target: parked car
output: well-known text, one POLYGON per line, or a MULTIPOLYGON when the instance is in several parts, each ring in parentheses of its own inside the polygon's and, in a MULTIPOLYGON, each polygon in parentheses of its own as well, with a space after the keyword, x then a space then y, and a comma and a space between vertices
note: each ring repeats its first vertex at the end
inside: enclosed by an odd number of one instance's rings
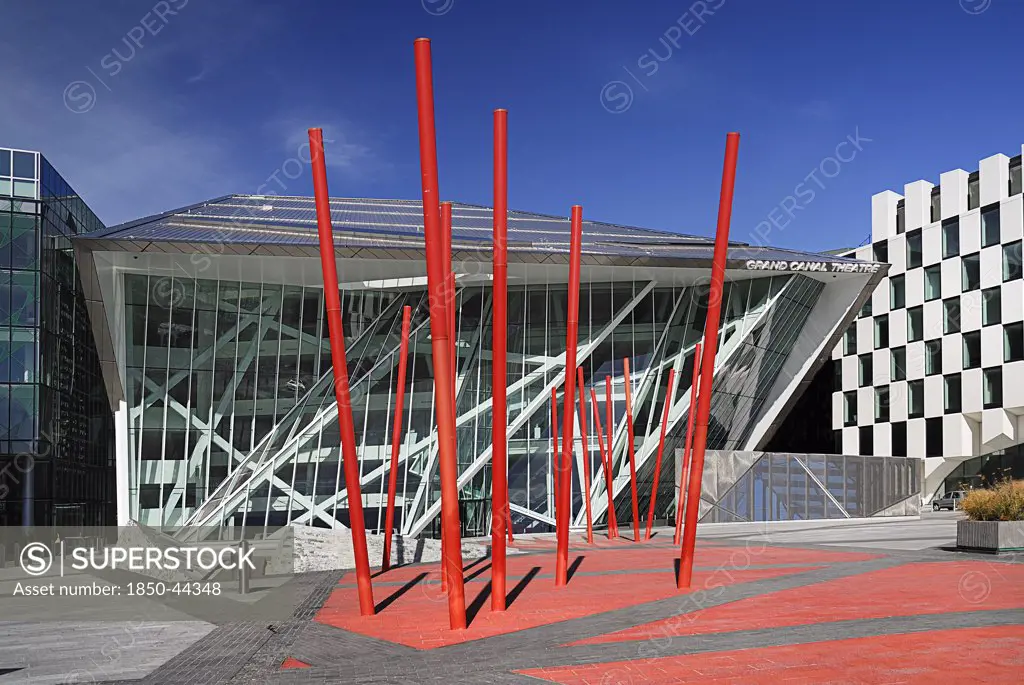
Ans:
POLYGON ((960 503, 962 499, 966 494, 963 490, 959 490, 948 493, 941 497, 934 499, 932 505, 933 511, 938 511, 942 509, 948 509, 952 511, 960 508, 960 503))

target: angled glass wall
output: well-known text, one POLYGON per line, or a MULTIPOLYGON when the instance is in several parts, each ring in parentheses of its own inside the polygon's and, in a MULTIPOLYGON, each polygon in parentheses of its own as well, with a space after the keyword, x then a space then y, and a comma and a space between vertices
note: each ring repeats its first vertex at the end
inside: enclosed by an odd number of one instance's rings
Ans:
MULTIPOLYGON (((262 528, 286 524, 332 527, 349 521, 321 291, 314 288, 126 274, 125 278, 132 463, 132 518, 151 525, 194 524, 262 528)), ((581 484, 584 459, 591 460, 593 512, 602 521, 606 497, 592 409, 594 397, 600 406, 600 426, 614 447, 616 501, 628 490, 624 358, 630 358, 637 464, 642 474, 652 471, 669 369, 678 372, 668 427, 671 445, 678 442, 686 421, 694 347, 702 334, 707 304, 706 288, 664 287, 648 281, 584 282, 581 292, 578 362, 583 371, 589 441, 584 446, 577 427, 573 474, 573 516, 581 523, 585 506, 581 484), (604 417, 608 398, 612 406, 611 426, 604 417)), ((386 500, 402 306, 413 309, 396 501, 398 526, 408 535, 435 533, 440 503, 429 323, 423 289, 343 291, 343 309, 364 506, 368 528, 381 530, 386 500)), ((508 382, 509 487, 515 531, 550 531, 553 521, 551 390, 558 389, 557 416, 561 423, 567 291, 565 285, 520 283, 509 287, 508 382)), ((823 287, 820 282, 797 275, 777 275, 726 284, 710 447, 736 448, 749 437, 793 343, 823 287)), ((491 419, 491 295, 488 287, 467 284, 457 292, 457 431, 462 525, 467 536, 489 531, 491 419)))
POLYGON ((771 521, 856 518, 890 514, 916 513, 920 500, 920 490, 923 467, 921 460, 902 457, 872 457, 839 455, 709 451, 705 465, 704 491, 702 495, 701 522, 771 521))

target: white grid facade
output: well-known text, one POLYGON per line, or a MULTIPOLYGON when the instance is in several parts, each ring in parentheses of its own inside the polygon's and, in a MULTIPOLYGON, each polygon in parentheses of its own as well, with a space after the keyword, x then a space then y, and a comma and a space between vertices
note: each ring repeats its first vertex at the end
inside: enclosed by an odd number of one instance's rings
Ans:
POLYGON ((1024 442, 1024 281, 1021 256, 1024 227, 1021 157, 998 154, 980 161, 978 171, 971 173, 958 169, 941 174, 938 186, 923 180, 905 185, 903 196, 888 190, 872 197, 872 242, 849 252, 848 256, 890 263, 890 269, 832 354, 837 366, 832 419, 838 453, 940 458, 952 465, 1024 442))

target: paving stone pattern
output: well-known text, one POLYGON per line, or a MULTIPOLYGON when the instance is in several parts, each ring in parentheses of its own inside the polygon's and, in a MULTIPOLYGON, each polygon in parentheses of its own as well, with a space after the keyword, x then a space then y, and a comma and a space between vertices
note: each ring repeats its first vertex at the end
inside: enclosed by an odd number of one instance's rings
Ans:
POLYGON ((958 681, 1014 682, 1024 663, 1024 557, 982 557, 933 550, 887 551, 715 541, 701 542, 692 592, 674 591, 674 548, 668 535, 640 544, 626 540, 574 545, 569 557, 576 567, 567 588, 554 588, 551 542, 530 539, 523 554, 509 559, 508 592, 515 593, 505 614, 489 613, 489 560, 467 560, 466 592, 473 616, 469 628, 458 635, 447 629, 447 608, 439 587, 437 564, 400 567, 375 577, 375 598, 382 609, 372 618, 359 617, 352 573, 309 573, 297 579, 308 595, 291 620, 275 624, 233 623, 223 624, 140 681, 141 685, 228 683, 554 683, 823 682, 841 676, 844 682, 935 682, 951 665, 942 655, 962 643, 978 657, 955 662, 958 681))

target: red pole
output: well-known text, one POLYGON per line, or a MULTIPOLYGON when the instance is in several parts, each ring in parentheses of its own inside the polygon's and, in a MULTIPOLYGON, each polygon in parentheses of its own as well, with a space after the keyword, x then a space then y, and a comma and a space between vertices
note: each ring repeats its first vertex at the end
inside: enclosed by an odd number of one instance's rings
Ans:
MULTIPOLYGON (((452 410, 453 416, 457 417, 457 396, 456 385, 458 370, 458 362, 456 352, 455 316, 454 293, 454 277, 452 269, 452 250, 451 246, 452 238, 452 202, 441 202, 440 207, 443 242, 443 252, 445 307, 449 336, 449 345, 451 365, 452 403, 452 410)), ((447 569, 442 563, 441 572, 441 583, 443 592, 448 592, 448 576, 447 569)), ((446 544, 445 534, 442 527, 442 556, 445 555, 446 544)))
POLYGON ((556 527, 557 531, 557 513, 559 505, 559 478, 558 457, 559 453, 558 444, 559 440, 558 429, 557 402, 557 387, 552 387, 551 410, 552 455, 551 466, 553 473, 554 496, 556 527))
POLYGON ((670 368, 667 382, 665 399, 659 441, 652 487, 651 499, 648 512, 645 539, 650 540, 656 505, 657 493, 659 481, 670 406, 671 404, 673 384, 675 376, 675 370, 670 368))
POLYGON ((322 135, 322 129, 312 128, 308 129, 320 251, 336 399, 338 407, 338 421, 341 437, 342 457, 349 508, 349 515, 357 577, 357 589, 361 615, 370 616, 375 614, 360 485, 360 474, 353 421, 339 290, 322 135))
POLYGON ((432 356, 434 372, 435 407, 438 432, 438 455, 441 491, 441 518, 443 533, 443 563, 447 568, 449 586, 448 596, 450 626, 453 630, 466 628, 466 618, 459 515, 458 468, 456 454, 454 405, 451 380, 452 376, 448 320, 445 303, 445 273, 443 261, 443 234, 440 217, 432 75, 430 41, 420 37, 414 44, 415 55, 424 223, 430 317, 432 356))
POLYGON ((610 459, 606 451, 601 423, 600 410, 594 389, 592 386, 590 391, 593 409, 595 430, 598 438, 598 444, 602 460, 602 468, 604 472, 606 484, 606 490, 608 502, 608 524, 607 535, 609 540, 614 537, 615 520, 615 516, 613 496, 613 481, 611 473, 611 468, 610 459))
POLYGON ((452 267, 452 202, 440 202, 442 229, 444 240, 445 298, 445 304, 447 316, 452 364, 452 377, 453 411, 457 413, 455 389, 458 371, 458 358, 456 352, 456 322, 455 299, 455 279, 452 267))
POLYGON ((580 432, 583 451, 584 477, 583 494, 585 506, 587 526, 587 538, 588 544, 593 544, 592 509, 590 496, 591 488, 590 457, 588 438, 586 430, 586 422, 587 404, 583 370, 581 366, 577 371, 579 388, 580 432))
POLYGON ((394 424, 393 430, 385 529, 382 565, 382 570, 387 571, 390 567, 390 556, 394 517, 397 482, 398 461, 405 391, 405 381, 407 366, 408 341, 411 321, 411 307, 407 305, 403 308, 402 333, 399 356, 399 363, 394 424))
POLYGON ((582 234, 582 206, 574 205, 571 210, 571 235, 569 265, 564 399, 561 454, 560 495, 556 529, 557 545, 555 586, 565 586, 568 580, 568 556, 571 503, 572 460, 574 452, 574 442, 573 438, 575 406, 574 394, 578 329, 581 250, 582 234))
MULTIPOLYGON (((613 466, 614 426, 614 415, 612 381, 610 376, 606 376, 605 380, 606 392, 606 410, 607 444, 608 464, 610 477, 614 480, 613 466)), ((612 537, 618 538, 618 529, 613 507, 610 523, 613 524, 612 537)), ((614 506, 614 494, 612 491, 609 496, 612 500, 614 506)))
POLYGON ((676 515, 676 521, 673 545, 679 545, 682 526, 683 509, 685 500, 685 490, 687 485, 692 442, 692 438, 698 393, 699 377, 700 371, 701 343, 697 342, 695 346, 690 399, 688 414, 688 424, 684 448, 684 458, 680 473, 680 483, 676 515))
POLYGON ((506 397, 507 373, 507 111, 499 108, 493 112, 494 141, 493 273, 492 298, 492 550, 491 611, 502 612, 506 607, 506 562, 505 529, 511 530, 507 477, 507 412, 506 397))
POLYGON ((728 241, 740 135, 734 131, 727 134, 727 144, 724 165, 710 288, 701 371, 699 403, 695 428, 692 461, 689 477, 679 574, 677 584, 678 589, 689 589, 692 578, 696 533, 712 391, 713 376, 718 337, 728 246, 728 241))
POLYGON ((632 411, 631 384, 630 379, 629 359, 627 356, 624 360, 624 370, 625 402, 628 446, 628 456, 630 473, 632 504, 632 511, 634 534, 634 542, 640 542, 638 497, 635 464, 635 441, 632 411))

